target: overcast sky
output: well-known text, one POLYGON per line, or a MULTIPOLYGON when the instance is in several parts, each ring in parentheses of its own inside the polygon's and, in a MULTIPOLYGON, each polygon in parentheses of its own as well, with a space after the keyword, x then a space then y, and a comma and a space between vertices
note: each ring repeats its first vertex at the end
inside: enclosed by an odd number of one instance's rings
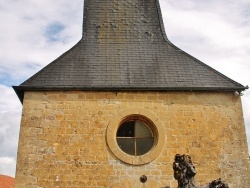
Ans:
MULTIPOLYGON (((0 102, 0 174, 15 176, 16 157, 21 114, 22 106, 11 86, 20 84, 53 60, 69 49, 81 39, 83 0, 7 0, 0 0, 0 91, 1 95, 0 102)), ((160 0, 166 32, 170 41, 183 50, 229 77, 245 86, 250 84, 250 0, 168 0, 160 0)), ((246 90, 242 98, 244 113, 245 123, 248 136, 248 143, 250 143, 250 90, 246 90)))

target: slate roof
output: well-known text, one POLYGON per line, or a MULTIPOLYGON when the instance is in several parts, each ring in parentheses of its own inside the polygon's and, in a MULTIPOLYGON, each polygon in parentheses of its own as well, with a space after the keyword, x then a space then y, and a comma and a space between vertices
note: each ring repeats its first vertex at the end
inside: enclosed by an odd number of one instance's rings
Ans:
POLYGON ((179 90, 208 91, 241 91, 247 88, 225 76, 173 45, 168 39, 165 33, 161 12, 158 0, 97 0, 93 1, 89 0, 85 0, 84 8, 83 29, 83 35, 81 40, 72 48, 19 86, 13 86, 22 102, 24 92, 30 90, 136 90, 159 90, 166 91, 170 90, 175 91, 179 90))

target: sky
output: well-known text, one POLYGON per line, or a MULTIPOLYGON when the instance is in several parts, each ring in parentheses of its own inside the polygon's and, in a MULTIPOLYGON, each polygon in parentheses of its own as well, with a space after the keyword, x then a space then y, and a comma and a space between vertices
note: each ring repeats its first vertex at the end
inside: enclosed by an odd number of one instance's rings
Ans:
MULTIPOLYGON (((51 0, 7 0, 0 0, 0 92, 1 96, 0 101, 0 173, 14 177, 15 173, 16 159, 22 106, 12 87, 20 84, 55 59, 68 50, 81 39, 82 31, 82 22, 83 0, 59 0, 55 1, 51 0)), ((227 76, 245 86, 250 84, 250 0, 167 0, 160 0, 164 23, 167 35, 170 41, 183 50, 227 76)), ((244 92, 242 97, 243 109, 249 148, 250 152, 250 89, 244 92)))

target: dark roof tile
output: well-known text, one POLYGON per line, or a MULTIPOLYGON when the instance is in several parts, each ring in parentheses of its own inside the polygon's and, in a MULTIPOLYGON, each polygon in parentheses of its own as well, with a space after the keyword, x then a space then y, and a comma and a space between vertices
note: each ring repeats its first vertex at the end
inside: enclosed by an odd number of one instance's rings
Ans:
POLYGON ((161 13, 158 0, 119 0, 115 1, 101 0, 92 1, 90 0, 85 0, 84 13, 83 36, 80 42, 67 52, 51 63, 19 86, 14 88, 22 101, 23 92, 27 90, 49 90, 53 89, 62 90, 66 89, 93 90, 212 90, 216 91, 221 90, 232 91, 237 90, 241 91, 247 88, 223 75, 205 64, 179 49, 170 42, 165 34, 161 13))

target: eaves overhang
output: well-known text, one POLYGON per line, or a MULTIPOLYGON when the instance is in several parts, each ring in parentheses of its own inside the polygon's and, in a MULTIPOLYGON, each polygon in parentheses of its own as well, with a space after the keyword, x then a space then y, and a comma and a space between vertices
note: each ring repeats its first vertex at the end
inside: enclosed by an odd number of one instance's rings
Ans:
POLYGON ((194 91, 199 92, 197 91, 217 92, 234 92, 236 91, 240 93, 249 88, 248 86, 238 87, 230 87, 232 88, 226 87, 95 87, 71 87, 73 86, 65 87, 66 86, 60 87, 43 87, 17 86, 13 86, 13 88, 18 96, 21 103, 23 103, 24 95, 26 91, 73 91, 109 91, 113 92, 132 91, 137 91, 135 92, 142 91, 149 91, 153 92, 153 91, 157 92, 157 91, 161 92, 168 91, 194 91))

